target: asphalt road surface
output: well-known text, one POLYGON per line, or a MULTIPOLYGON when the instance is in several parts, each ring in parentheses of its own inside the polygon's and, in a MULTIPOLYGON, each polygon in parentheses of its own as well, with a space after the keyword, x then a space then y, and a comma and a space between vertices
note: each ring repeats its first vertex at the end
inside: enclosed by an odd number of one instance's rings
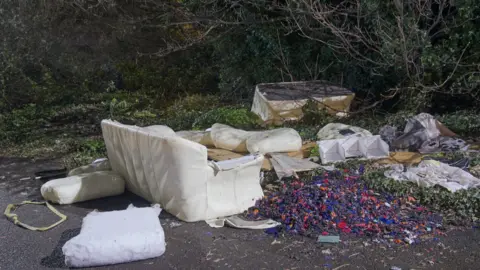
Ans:
MULTIPOLYGON (((446 237, 412 246, 398 245, 388 246, 374 242, 370 239, 356 238, 343 239, 339 244, 318 244, 314 240, 300 237, 282 236, 276 239, 262 231, 244 230, 229 228, 211 228, 205 222, 189 223, 181 222, 164 211, 159 218, 165 231, 167 245, 165 254, 161 257, 154 259, 104 267, 98 269, 337 269, 390 269, 395 266, 404 269, 480 269, 479 231, 473 228, 452 228, 446 237)), ((0 219, 0 269, 66 269, 61 249, 64 243, 79 233, 83 217, 94 208, 103 211, 125 209, 131 202, 136 206, 146 206, 150 204, 136 196, 128 193, 123 195, 71 205, 57 207, 57 209, 68 216, 68 220, 47 232, 36 232, 27 230, 14 225, 3 216, 0 219)), ((31 176, 35 171, 59 168, 59 161, 51 160, 34 161, 23 159, 0 157, 0 212, 4 210, 9 203, 17 203, 27 200, 42 200, 39 189, 43 182, 29 179, 19 180, 31 176)), ((58 218, 43 206, 26 205, 16 211, 22 221, 33 226, 44 226, 54 223, 58 218)))

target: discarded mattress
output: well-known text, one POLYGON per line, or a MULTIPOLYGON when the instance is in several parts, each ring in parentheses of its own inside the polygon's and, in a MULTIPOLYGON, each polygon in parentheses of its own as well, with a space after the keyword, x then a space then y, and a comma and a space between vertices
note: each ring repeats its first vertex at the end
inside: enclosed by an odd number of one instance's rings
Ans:
POLYGON ((124 177, 127 189, 151 202, 160 203, 166 211, 184 221, 192 222, 233 215, 241 213, 255 204, 256 199, 263 197, 263 191, 260 185, 260 169, 265 158, 261 155, 257 155, 251 160, 241 160, 226 169, 213 162, 207 161, 207 150, 204 146, 177 136, 163 136, 158 133, 151 133, 146 130, 135 126, 125 125, 109 120, 103 120, 101 125, 109 159, 113 171, 117 172, 124 177))
POLYGON ((341 139, 349 137, 361 137, 372 136, 372 133, 365 129, 359 127, 347 125, 339 123, 329 123, 319 130, 317 134, 317 140, 324 140, 341 139))
POLYGON ((162 210, 158 204, 152 207, 136 208, 131 204, 126 210, 106 212, 100 212, 94 211, 88 214, 83 220, 80 234, 66 242, 62 249, 65 259, 65 264, 69 267, 89 267, 124 263, 158 257, 164 254, 166 248, 164 231, 160 223, 159 215, 162 210))
POLYGON ((327 109, 329 113, 341 116, 349 112, 351 102, 354 98, 354 93, 345 88, 323 81, 305 81, 303 82, 294 82, 266 83, 257 85, 255 89, 254 97, 251 111, 259 116, 263 123, 279 125, 286 121, 298 120, 303 117, 303 113, 302 109, 306 104, 308 100, 314 100, 318 102, 318 107, 327 109))
POLYGON ((264 154, 274 152, 292 152, 299 151, 302 147, 302 140, 299 134, 296 130, 289 128, 284 128, 262 131, 246 131, 234 128, 227 125, 215 123, 212 127, 210 133, 212 141, 216 148, 228 150, 235 152, 242 153, 248 152, 253 154, 258 153, 264 154))
POLYGON ((455 192, 459 190, 480 187, 480 180, 469 173, 457 167, 450 166, 450 165, 433 160, 424 160, 416 167, 409 167, 406 171, 403 165, 399 164, 391 165, 391 169, 384 172, 386 177, 399 181, 413 182, 422 187, 431 187, 437 185, 442 186, 451 192, 455 192))
POLYGON ((318 141, 320 157, 323 164, 335 162, 343 161, 350 157, 362 157, 372 159, 384 158, 389 156, 389 151, 388 144, 382 140, 378 134, 374 136, 362 137, 350 137, 342 139, 326 140, 318 141))
POLYGON ((87 173, 69 176, 69 177, 57 179, 49 181, 42 185, 40 192, 45 200, 60 204, 70 204, 90 200, 123 194, 125 189, 125 181, 121 175, 112 171, 96 171, 98 172, 87 173))

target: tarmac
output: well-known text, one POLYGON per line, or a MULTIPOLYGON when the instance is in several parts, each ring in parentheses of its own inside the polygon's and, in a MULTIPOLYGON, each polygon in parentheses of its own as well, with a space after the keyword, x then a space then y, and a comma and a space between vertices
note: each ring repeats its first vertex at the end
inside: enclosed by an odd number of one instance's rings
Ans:
MULTIPOLYGON (((436 241, 428 241, 415 245, 403 245, 393 244, 389 246, 368 238, 345 237, 340 244, 319 244, 313 239, 298 236, 284 235, 275 238, 261 230, 243 230, 231 228, 211 228, 205 222, 185 223, 163 211, 160 218, 166 237, 166 253, 159 258, 117 265, 98 267, 98 269, 336 269, 389 269, 396 267, 403 269, 479 269, 480 253, 480 234, 478 229, 470 227, 450 228, 445 236, 436 241)), ((0 269, 67 269, 61 249, 64 243, 79 233, 83 217, 95 208, 100 211, 121 210, 132 204, 138 207, 151 205, 142 199, 128 192, 123 195, 85 202, 72 205, 54 206, 68 217, 67 221, 46 232, 39 232, 27 230, 15 225, 3 216, 0 219, 0 269)), ((26 200, 41 200, 40 187, 44 182, 31 178, 35 171, 58 168, 62 166, 59 160, 32 160, 17 158, 0 157, 0 206, 2 213, 9 203, 19 203, 26 200)), ((21 207, 16 211, 21 221, 34 226, 44 226, 54 223, 58 218, 43 206, 26 205, 21 207)))

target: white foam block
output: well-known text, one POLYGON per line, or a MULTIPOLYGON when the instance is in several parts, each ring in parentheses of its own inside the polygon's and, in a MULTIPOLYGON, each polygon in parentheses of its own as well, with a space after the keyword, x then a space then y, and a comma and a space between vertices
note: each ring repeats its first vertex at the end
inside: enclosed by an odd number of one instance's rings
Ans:
POLYGON ((116 264, 152 258, 163 255, 166 249, 164 232, 158 217, 162 209, 158 204, 152 207, 136 208, 131 205, 125 210, 106 212, 99 212, 95 211, 88 214, 83 220, 81 231, 79 235, 66 242, 62 249, 65 256, 65 262, 68 267, 87 267, 116 264))
POLYGON ((42 196, 45 200, 60 204, 69 204, 111 196, 123 194, 125 189, 125 182, 122 176, 115 172, 111 171, 97 171, 99 172, 85 173, 71 176, 64 178, 57 179, 49 181, 42 185, 41 190, 42 196))

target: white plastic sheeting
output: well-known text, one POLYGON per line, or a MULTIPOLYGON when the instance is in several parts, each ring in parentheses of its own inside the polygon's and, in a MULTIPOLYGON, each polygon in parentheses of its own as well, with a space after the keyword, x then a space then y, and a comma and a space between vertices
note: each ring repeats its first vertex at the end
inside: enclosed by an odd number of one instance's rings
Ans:
POLYGON ((225 169, 213 162, 207 162, 207 150, 204 146, 177 136, 163 136, 135 126, 125 125, 109 120, 102 120, 102 130, 109 159, 113 170, 123 176, 126 181, 126 186, 129 190, 151 202, 160 203, 165 210, 184 221, 191 222, 233 215, 241 213, 255 204, 256 199, 263 197, 263 192, 259 183, 260 171, 264 159, 262 155, 256 156, 253 160, 240 162, 235 166, 225 169))
POLYGON ((299 151, 302 146, 302 138, 296 130, 289 128, 284 128, 262 131, 247 131, 231 127, 227 125, 217 123, 212 126, 212 128, 210 132, 212 141, 216 148, 225 149, 230 151, 242 153, 249 152, 253 154, 258 153, 264 154, 274 152, 290 152, 299 151))
POLYGON ((80 174, 49 181, 42 185, 41 190, 42 196, 45 200, 60 204, 69 204, 111 196, 123 194, 125 189, 125 181, 121 175, 112 171, 96 171, 98 172, 80 174))
POLYGON ((323 164, 334 162, 344 161, 346 158, 353 157, 363 157, 369 159, 383 158, 389 156, 389 147, 387 143, 383 141, 379 135, 374 135, 376 136, 360 137, 353 136, 342 139, 325 140, 319 141, 317 143, 319 147, 320 157, 323 164))
POLYGON ((136 208, 131 205, 125 210, 106 212, 99 212, 95 211, 88 214, 83 220, 81 231, 79 235, 66 242, 62 249, 65 256, 65 262, 68 267, 89 267, 122 263, 158 257, 164 254, 166 248, 164 231, 160 223, 159 215, 162 210, 158 204, 152 207, 136 208))
POLYGON ((437 122, 435 118, 431 115, 427 113, 421 113, 407 120, 406 127, 405 125, 404 133, 408 133, 413 130, 414 130, 416 122, 417 121, 426 129, 422 132, 424 132, 426 136, 427 140, 433 139, 436 138, 441 135, 441 133, 437 126, 437 122))
POLYGON ((404 181, 413 182, 422 187, 431 187, 437 185, 442 186, 451 192, 455 192, 459 190, 472 188, 476 187, 480 187, 480 180, 469 173, 459 168, 434 160, 424 160, 416 167, 410 167, 405 170, 404 166, 400 164, 391 165, 391 170, 388 170, 384 173, 386 177, 399 181, 404 181))
POLYGON ((347 125, 339 123, 329 123, 319 130, 317 134, 317 139, 322 140, 342 139, 349 137, 361 137, 372 136, 372 133, 365 129, 359 127, 347 125))

